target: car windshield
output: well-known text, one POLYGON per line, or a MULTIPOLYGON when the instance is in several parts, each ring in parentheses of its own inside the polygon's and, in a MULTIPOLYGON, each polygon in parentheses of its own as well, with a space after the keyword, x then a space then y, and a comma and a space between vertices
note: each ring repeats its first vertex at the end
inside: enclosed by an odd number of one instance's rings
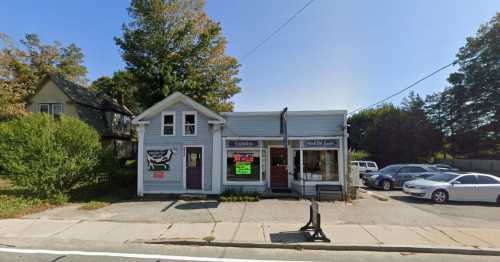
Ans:
POLYGON ((398 171, 400 167, 401 166, 388 166, 386 167, 385 167, 378 172, 383 173, 385 174, 388 173, 393 173, 398 171))
POLYGON ((427 168, 431 171, 435 172, 439 172, 440 170, 437 168, 433 166, 427 166, 427 168))
POLYGON ((434 175, 427 178, 425 179, 428 180, 439 182, 448 182, 457 177, 459 176, 455 174, 445 173, 444 173, 442 174, 434 175))

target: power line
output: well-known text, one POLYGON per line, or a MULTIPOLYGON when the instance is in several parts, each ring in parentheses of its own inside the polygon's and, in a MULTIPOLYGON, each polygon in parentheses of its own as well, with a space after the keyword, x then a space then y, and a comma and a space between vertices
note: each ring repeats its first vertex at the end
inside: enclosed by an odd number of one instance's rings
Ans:
POLYGON ((240 62, 244 60, 262 46, 286 26, 301 13, 310 5, 316 0, 311 0, 308 2, 300 9, 295 13, 287 20, 276 29, 263 40, 252 49, 243 55, 240 59, 240 62))
POLYGON ((415 86, 426 79, 431 77, 441 71, 455 64, 455 61, 454 61, 438 69, 414 82, 408 86, 401 90, 395 93, 390 96, 383 99, 377 102, 365 107, 360 107, 348 113, 348 115, 351 115, 356 112, 365 109, 373 107, 382 103, 402 93, 415 86))

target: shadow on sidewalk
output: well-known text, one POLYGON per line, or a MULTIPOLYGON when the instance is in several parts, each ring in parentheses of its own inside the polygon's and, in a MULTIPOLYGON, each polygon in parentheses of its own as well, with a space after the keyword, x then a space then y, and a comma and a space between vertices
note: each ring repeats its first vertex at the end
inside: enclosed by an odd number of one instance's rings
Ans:
POLYGON ((219 204, 219 202, 217 201, 205 201, 203 202, 189 202, 181 204, 175 206, 176 209, 185 210, 202 209, 217 208, 219 204))
POLYGON ((272 243, 299 243, 306 242, 307 232, 301 231, 285 231, 287 232, 271 233, 270 235, 270 239, 272 243))

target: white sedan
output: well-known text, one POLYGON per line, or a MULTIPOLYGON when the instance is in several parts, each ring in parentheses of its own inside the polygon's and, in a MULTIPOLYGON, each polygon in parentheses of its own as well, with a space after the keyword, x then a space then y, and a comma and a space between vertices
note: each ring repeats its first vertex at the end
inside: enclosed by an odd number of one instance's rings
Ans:
POLYGON ((491 175, 476 173, 458 173, 450 172, 448 173, 443 173, 431 176, 424 179, 419 179, 406 182, 403 186, 403 192, 414 197, 433 200, 436 203, 444 203, 449 200, 454 201, 477 201, 492 202, 500 204, 500 178, 491 175))

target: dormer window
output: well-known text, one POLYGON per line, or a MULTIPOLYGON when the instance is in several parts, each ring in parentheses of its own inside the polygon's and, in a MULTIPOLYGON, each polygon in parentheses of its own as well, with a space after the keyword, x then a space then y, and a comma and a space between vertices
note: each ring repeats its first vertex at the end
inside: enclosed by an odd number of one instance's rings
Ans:
POLYGON ((60 117, 60 116, 63 112, 63 105, 60 103, 41 103, 40 106, 40 112, 43 113, 47 113, 52 115, 55 117, 60 117))
POLYGON ((197 126, 196 128, 197 120, 197 112, 183 112, 183 135, 186 136, 196 136, 197 134, 197 126))
POLYGON ((175 113, 173 112, 163 112, 162 115, 162 122, 161 135, 164 136, 175 136, 175 113))

